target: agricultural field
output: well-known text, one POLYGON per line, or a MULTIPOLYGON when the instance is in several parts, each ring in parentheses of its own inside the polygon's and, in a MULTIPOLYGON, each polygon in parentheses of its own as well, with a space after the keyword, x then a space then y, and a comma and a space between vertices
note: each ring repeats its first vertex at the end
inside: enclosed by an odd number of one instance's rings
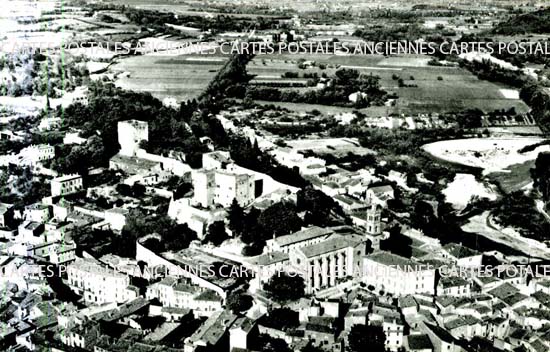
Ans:
POLYGON ((299 152, 308 151, 312 151, 317 154, 347 155, 348 153, 352 153, 360 155, 371 154, 375 153, 374 151, 361 146, 359 142, 356 138, 321 138, 319 139, 299 139, 286 141, 287 145, 294 150, 299 152))
POLYGON ((203 92, 225 61, 224 57, 189 55, 178 56, 144 55, 120 59, 116 64, 112 66, 111 71, 121 73, 116 82, 117 86, 134 91, 145 91, 160 99, 172 97, 179 101, 183 101, 196 98, 203 92))
MULTIPOLYGON (((339 68, 353 68, 365 74, 379 75, 382 88, 388 92, 396 92, 399 98, 395 107, 371 107, 360 110, 371 116, 387 113, 402 113, 409 114, 442 112, 457 112, 465 109, 478 108, 487 112, 499 109, 515 108, 516 112, 523 113, 529 110, 525 103, 518 99, 517 92, 505 86, 480 80, 469 72, 457 67, 442 67, 428 66, 429 57, 421 56, 405 56, 393 57, 371 56, 285 55, 259 55, 247 65, 250 73, 256 76, 256 81, 266 82, 278 82, 302 80, 306 81, 304 74, 317 73, 320 77, 323 72, 330 77, 339 68), (297 66, 302 60, 315 61, 316 65, 301 69, 297 66), (281 78, 287 72, 299 73, 299 78, 281 78), (404 86, 399 87, 398 78, 403 80, 404 86)), ((296 106, 300 111, 323 110, 312 106, 296 106)), ((289 108, 293 105, 274 103, 289 108)), ((342 107, 336 109, 342 112, 342 107)))

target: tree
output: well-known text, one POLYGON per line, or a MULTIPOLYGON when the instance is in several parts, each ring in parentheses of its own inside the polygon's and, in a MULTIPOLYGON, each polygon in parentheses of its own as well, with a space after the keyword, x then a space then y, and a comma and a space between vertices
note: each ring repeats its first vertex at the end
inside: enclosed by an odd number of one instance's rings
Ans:
POLYGON ((269 327, 279 330, 284 330, 296 328, 300 325, 298 312, 295 311, 287 307, 280 308, 276 308, 270 311, 267 315, 262 318, 262 324, 269 327))
POLYGON ((314 344, 310 342, 299 351, 301 352, 322 352, 325 351, 321 348, 314 345, 312 345, 314 344))
POLYGON ((242 234, 244 220, 245 218, 243 207, 238 203, 236 199, 234 199, 229 209, 228 214, 229 226, 230 230, 234 232, 236 236, 242 234))
POLYGON ((305 286, 304 279, 298 275, 290 275, 286 273, 275 273, 264 286, 264 290, 268 292, 271 297, 280 302, 296 300, 304 296, 305 290, 305 286))
POLYGON ((267 334, 260 334, 257 340, 254 350, 258 350, 262 352, 290 352, 292 351, 284 340, 280 338, 275 338, 267 334))
POLYGON ((265 246, 265 242, 256 241, 243 247, 241 254, 248 257, 252 256, 256 256, 262 254, 264 246, 265 246))
POLYGON ((321 226, 329 226, 334 217, 331 215, 336 215, 344 217, 344 213, 341 207, 330 197, 324 193, 309 186, 304 188, 297 192, 297 207, 298 211, 307 211, 306 216, 306 223, 321 226))
POLYGON ((204 242, 209 242, 216 246, 220 245, 230 237, 226 234, 225 225, 223 221, 215 221, 208 226, 207 233, 204 239, 204 242))
POLYGON ((412 239, 402 234, 401 233, 401 227, 398 225, 394 225, 389 231, 390 235, 387 239, 380 241, 380 249, 382 250, 389 251, 397 255, 409 258, 412 256, 412 239))
POLYGON ((541 193, 542 197, 545 202, 550 202, 550 152, 545 152, 543 153, 539 153, 535 163, 535 168, 531 169, 531 176, 534 182, 534 187, 541 193))
POLYGON ((289 202, 280 202, 275 204, 274 204, 261 213, 258 219, 258 223, 263 231, 263 239, 267 240, 276 235, 276 237, 289 234, 300 230, 303 222, 297 214, 297 210, 295 205, 289 202))
POLYGON ((348 350, 351 352, 362 352, 366 351, 373 352, 385 352, 385 343, 386 337, 382 327, 380 326, 360 325, 352 325, 348 339, 348 350))
POLYGON ((233 292, 226 298, 226 307, 235 313, 240 313, 246 311, 251 308, 253 304, 253 300, 252 296, 245 294, 241 292, 233 292))

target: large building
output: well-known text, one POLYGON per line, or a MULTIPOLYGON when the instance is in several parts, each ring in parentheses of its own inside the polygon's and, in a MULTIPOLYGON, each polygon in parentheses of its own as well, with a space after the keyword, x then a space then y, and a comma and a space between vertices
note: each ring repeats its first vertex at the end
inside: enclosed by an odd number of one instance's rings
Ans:
POLYGON ((66 175, 56 178, 51 181, 51 196, 62 196, 78 192, 83 189, 83 180, 81 176, 76 174, 72 174, 70 175, 66 175))
POLYGON ((315 226, 312 226, 291 234, 274 238, 267 241, 266 246, 268 252, 275 252, 279 251, 284 253, 288 253, 293 249, 294 249, 323 242, 329 235, 333 234, 333 230, 329 228, 323 228, 315 226))
POLYGON ((235 198, 241 206, 247 206, 253 202, 255 198, 255 185, 254 176, 249 174, 232 172, 225 170, 196 170, 192 175, 194 190, 193 204, 205 208, 209 208, 215 205, 220 205, 223 207, 229 207, 235 198))
POLYGON ((422 264, 406 258, 384 251, 378 251, 365 257, 363 263, 363 279, 367 285, 372 285, 378 290, 397 295, 407 295, 424 293, 433 295, 435 291, 435 269, 426 264, 422 264))
POLYGON ((67 271, 68 283, 71 289, 82 295, 85 301, 97 305, 114 302, 121 303, 137 298, 139 294, 137 288, 130 285, 130 277, 100 264, 94 260, 88 259, 79 259, 67 266, 67 271))
POLYGON ((40 144, 38 145, 31 145, 23 149, 19 152, 17 161, 18 165, 35 166, 40 162, 53 159, 55 156, 55 149, 52 145, 48 144, 40 144))
POLYGON ((148 141, 149 134, 148 133, 148 123, 144 121, 135 120, 119 121, 118 124, 118 141, 121 147, 120 154, 126 156, 135 156, 138 149, 139 149, 139 145, 142 140, 148 141))
POLYGON ((146 299, 158 299, 164 307, 177 308, 186 308, 194 310, 195 316, 209 316, 217 311, 221 311, 223 301, 221 297, 213 291, 199 287, 183 280, 178 280, 172 277, 167 277, 162 280, 149 286, 146 292, 146 299))
POLYGON ((293 249, 289 253, 289 258, 291 266, 305 278, 306 293, 311 293, 318 290, 335 286, 342 280, 360 275, 362 261, 366 251, 366 244, 363 238, 351 234, 343 235, 335 234, 324 241, 317 243, 293 249))

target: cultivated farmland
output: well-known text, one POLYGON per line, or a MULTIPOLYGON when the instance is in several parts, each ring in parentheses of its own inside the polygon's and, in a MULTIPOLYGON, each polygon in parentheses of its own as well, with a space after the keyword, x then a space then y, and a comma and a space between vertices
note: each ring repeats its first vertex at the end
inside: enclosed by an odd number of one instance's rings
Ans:
MULTIPOLYGON (((395 92, 399 97, 395 106, 387 107, 369 107, 360 111, 374 116, 383 113, 402 113, 409 114, 442 112, 457 112, 465 109, 476 108, 489 112, 494 110, 515 108, 518 113, 528 112, 528 108, 521 100, 513 98, 506 86, 480 80, 469 72, 459 67, 442 67, 428 66, 429 57, 423 56, 404 56, 394 57, 372 56, 304 55, 258 55, 248 66, 249 73, 256 75, 256 82, 279 82, 303 80, 304 73, 317 73, 320 77, 323 72, 329 77, 339 68, 353 68, 365 74, 372 74, 380 77, 382 88, 388 92, 395 92), (297 66, 305 60, 314 61, 315 65, 302 69, 297 66), (298 73, 299 78, 281 78, 287 72, 298 73), (398 82, 399 77, 405 83, 400 86, 398 82)), ((283 104, 288 108, 294 107, 297 111, 326 110, 304 104, 283 104)), ((340 112, 346 108, 338 108, 340 112)))

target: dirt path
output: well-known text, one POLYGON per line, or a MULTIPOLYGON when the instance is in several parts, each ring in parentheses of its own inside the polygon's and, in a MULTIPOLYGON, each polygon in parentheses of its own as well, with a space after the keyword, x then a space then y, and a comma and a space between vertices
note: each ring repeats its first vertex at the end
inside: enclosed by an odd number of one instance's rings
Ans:
POLYGON ((490 213, 491 212, 487 211, 479 215, 475 216, 469 219, 469 222, 461 227, 464 231, 472 233, 477 233, 492 240, 506 245, 512 248, 535 257, 546 259, 550 259, 550 249, 546 247, 543 243, 523 237, 511 232, 509 233, 503 231, 491 224, 490 213))

